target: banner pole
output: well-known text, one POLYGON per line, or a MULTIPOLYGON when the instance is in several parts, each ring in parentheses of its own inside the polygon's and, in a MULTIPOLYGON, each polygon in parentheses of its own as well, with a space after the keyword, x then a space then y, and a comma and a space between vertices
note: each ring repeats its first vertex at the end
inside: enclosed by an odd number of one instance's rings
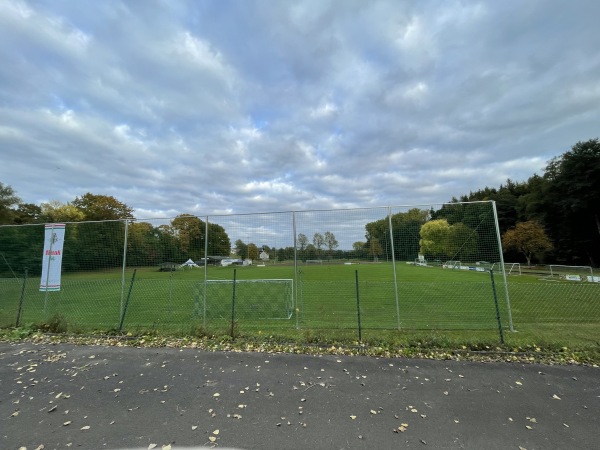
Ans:
POLYGON ((50 244, 48 254, 47 266, 46 275, 45 292, 44 301, 44 317, 47 318, 47 312, 48 294, 49 290, 48 288, 50 277, 50 270, 52 258, 52 254, 54 239, 53 240, 54 232, 54 228, 55 224, 53 222, 51 229, 50 240, 50 244))

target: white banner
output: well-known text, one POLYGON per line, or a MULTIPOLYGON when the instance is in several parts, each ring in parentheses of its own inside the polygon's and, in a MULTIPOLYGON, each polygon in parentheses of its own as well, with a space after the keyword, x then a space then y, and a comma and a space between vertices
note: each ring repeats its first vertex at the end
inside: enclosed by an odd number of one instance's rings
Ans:
POLYGON ((45 235, 43 256, 42 265, 42 271, 40 287, 40 291, 60 291, 62 259, 65 229, 65 224, 45 224, 45 235))

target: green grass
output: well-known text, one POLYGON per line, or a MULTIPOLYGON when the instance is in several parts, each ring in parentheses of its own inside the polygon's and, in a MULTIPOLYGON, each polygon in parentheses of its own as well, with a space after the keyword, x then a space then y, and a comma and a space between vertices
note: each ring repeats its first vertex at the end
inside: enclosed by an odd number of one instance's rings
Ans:
MULTIPOLYGON (((320 340, 351 339, 356 336, 358 325, 356 279, 357 270, 361 321, 364 338, 376 342, 381 338, 391 342, 402 337, 401 342, 421 339, 452 343, 486 343, 498 341, 498 327, 490 274, 456 270, 417 267, 401 263, 396 264, 398 289, 395 293, 392 264, 383 263, 352 265, 341 264, 302 266, 296 278, 293 265, 235 267, 237 280, 275 278, 296 279, 298 302, 289 308, 283 298, 272 298, 272 293, 251 292, 247 284, 236 284, 235 327, 238 333, 261 336, 276 334, 294 339, 320 340), (282 319, 288 309, 291 314, 290 319, 282 319)), ((127 269, 124 285, 120 270, 64 274, 61 292, 38 292, 39 278, 30 278, 25 288, 21 324, 48 322, 51 317, 62 317, 72 331, 110 330, 119 328, 121 310, 127 305, 124 330, 133 332, 188 333, 199 328, 207 332, 226 333, 231 326, 232 284, 225 284, 203 302, 204 268, 161 273, 153 268, 138 268, 130 297, 127 301, 133 270, 127 269)), ((549 281, 535 276, 509 276, 508 281, 514 333, 508 333, 509 318, 502 277, 495 275, 500 314, 507 345, 518 347, 540 343, 551 347, 598 348, 600 332, 600 284, 549 281)), ((0 279, 0 327, 14 326, 22 290, 22 279, 0 279)), ((208 279, 233 280, 234 267, 208 267, 208 279)))

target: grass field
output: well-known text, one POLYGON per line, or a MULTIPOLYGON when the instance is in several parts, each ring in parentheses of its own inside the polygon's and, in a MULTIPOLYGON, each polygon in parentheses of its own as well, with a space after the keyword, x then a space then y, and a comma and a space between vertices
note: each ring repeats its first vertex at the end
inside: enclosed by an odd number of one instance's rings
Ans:
MULTIPOLYGON (((289 290, 264 283, 236 283, 235 324, 237 333, 260 334, 310 334, 309 330, 331 336, 355 335, 358 327, 357 272, 361 328, 372 339, 394 333, 406 336, 432 335, 444 336, 457 341, 497 341, 499 336, 493 290, 489 273, 421 267, 400 263, 396 264, 397 286, 396 292, 391 263, 350 265, 338 264, 301 266, 296 277, 292 265, 280 265, 236 267, 236 280, 279 279, 294 279, 292 298, 289 290)), ((58 314, 65 319, 70 328, 76 331, 107 330, 119 328, 122 310, 127 306, 122 329, 129 331, 153 330, 161 332, 187 333, 198 327, 223 333, 230 327, 232 315, 233 283, 213 283, 204 296, 204 268, 161 273, 155 268, 138 268, 132 285, 133 269, 128 269, 123 284, 121 271, 63 274, 61 292, 38 292, 39 278, 30 278, 23 291, 23 279, 0 279, 0 325, 4 327, 15 325, 22 292, 23 296, 21 323, 41 323, 58 314)), ((509 294, 515 333, 509 333, 509 316, 502 277, 496 274, 495 281, 500 316, 507 343, 539 342, 572 347, 598 346, 600 331, 600 284, 549 281, 537 276, 509 276, 509 294)), ((233 280, 234 267, 208 267, 209 280, 233 280)))

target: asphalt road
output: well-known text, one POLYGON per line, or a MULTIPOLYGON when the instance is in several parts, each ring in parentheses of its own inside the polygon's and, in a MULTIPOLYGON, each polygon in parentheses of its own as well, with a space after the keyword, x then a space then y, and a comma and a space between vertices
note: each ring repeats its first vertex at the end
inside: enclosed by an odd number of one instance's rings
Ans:
POLYGON ((18 344, 0 343, 0 449, 61 449, 70 448, 101 449, 210 447, 248 449, 387 449, 398 448, 491 449, 600 449, 600 369, 589 367, 443 361, 336 356, 210 352, 188 349, 18 344))

